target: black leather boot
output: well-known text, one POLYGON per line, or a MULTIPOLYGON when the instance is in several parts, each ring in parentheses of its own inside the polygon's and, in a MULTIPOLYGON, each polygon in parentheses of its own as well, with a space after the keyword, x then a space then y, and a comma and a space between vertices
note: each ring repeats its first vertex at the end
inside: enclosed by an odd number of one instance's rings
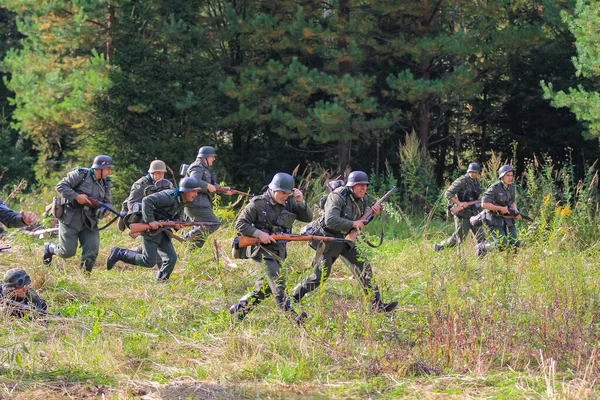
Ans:
POLYGON ((376 287, 374 291, 375 298, 372 302, 372 309, 377 312, 390 312, 394 310, 397 306, 398 302, 394 301, 392 302, 386 303, 381 300, 381 296, 379 291, 377 287, 376 287))
POLYGON ((56 253, 56 246, 57 244, 53 242, 45 242, 44 244, 43 259, 43 264, 48 266, 51 262, 53 257, 56 253))
POLYGON ((111 270, 118 261, 122 261, 126 263, 133 264, 138 253, 132 250, 119 248, 117 247, 113 247, 109 256, 107 260, 107 270, 111 270))

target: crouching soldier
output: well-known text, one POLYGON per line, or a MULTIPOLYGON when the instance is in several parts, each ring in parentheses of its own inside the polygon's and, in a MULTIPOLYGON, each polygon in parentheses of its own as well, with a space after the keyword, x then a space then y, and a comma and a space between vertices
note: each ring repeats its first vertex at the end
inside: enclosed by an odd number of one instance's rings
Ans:
POLYGON ((47 307, 46 302, 30 287, 31 280, 27 273, 22 268, 13 268, 6 272, 0 288, 0 304, 13 316, 22 317, 29 311, 37 311, 45 314, 47 307))
POLYGON ((257 305, 269 296, 273 295, 280 309, 300 323, 306 314, 297 315, 290 305, 290 300, 286 298, 286 291, 285 279, 281 271, 281 264, 285 259, 287 255, 286 243, 276 242, 270 235, 276 233, 291 233, 293 222, 297 219, 304 222, 311 222, 313 213, 304 200, 302 192, 294 187, 294 178, 286 173, 277 173, 269 184, 269 188, 265 194, 254 197, 242 211, 236 223, 236 229, 239 235, 256 237, 262 244, 256 248, 252 248, 252 260, 265 268, 266 278, 261 278, 255 282, 255 289, 244 296, 230 308, 230 313, 241 320, 257 305))
POLYGON ((50 264, 54 255, 64 258, 73 257, 76 253, 78 241, 82 248, 82 256, 81 268, 90 274, 96 262, 100 244, 100 234, 98 228, 99 218, 107 215, 110 211, 106 210, 100 215, 101 210, 93 206, 88 197, 92 197, 99 201, 111 206, 111 186, 110 175, 114 166, 112 158, 106 155, 100 155, 94 158, 92 168, 76 168, 72 171, 56 185, 55 189, 66 201, 63 214, 60 218, 59 233, 59 243, 49 242, 44 243, 43 264, 50 264))
POLYGON ((142 255, 132 250, 117 247, 113 247, 107 260, 107 269, 111 270, 118 261, 149 268, 155 267, 158 253, 163 260, 156 277, 156 281, 164 281, 169 279, 177 260, 177 255, 174 248, 169 230, 161 228, 157 221, 166 220, 175 220, 179 219, 184 207, 194 200, 200 187, 199 182, 194 178, 183 178, 177 188, 161 191, 143 198, 142 203, 142 222, 149 224, 153 231, 141 233, 142 237, 142 255))
MULTIPOLYGON (((513 183, 514 177, 514 169, 509 165, 503 165, 498 172, 499 180, 488 188, 482 199, 482 208, 486 210, 486 215, 485 222, 489 227, 494 247, 498 246, 502 249, 509 247, 517 248, 520 245, 514 218, 508 209, 517 210, 516 197, 516 189, 513 183)), ((483 256, 491 245, 487 243, 482 243, 478 248, 478 253, 483 256)), ((519 215, 515 218, 521 218, 519 215)))
MULTIPOLYGON (((369 207, 366 193, 369 182, 367 174, 362 171, 352 171, 349 176, 346 186, 337 188, 327 197, 324 214, 315 225, 313 234, 321 236, 331 236, 343 239, 352 229, 362 229, 367 221, 360 219, 369 207)), ((299 302, 306 294, 316 289, 330 276, 332 265, 338 258, 342 258, 349 267, 356 280, 360 283, 365 294, 372 304, 373 310, 381 312, 390 312, 397 306, 397 302, 383 303, 378 287, 373 285, 373 275, 371 265, 365 262, 354 244, 335 242, 324 242, 325 249, 322 254, 322 260, 313 259, 313 265, 316 265, 314 273, 310 275, 302 281, 293 289, 292 294, 295 300, 299 302)), ((373 213, 377 214, 380 210, 378 205, 376 210, 373 206, 373 213)), ((310 246, 316 249, 319 243, 313 242, 310 246)), ((315 258, 320 257, 317 251, 315 258)))

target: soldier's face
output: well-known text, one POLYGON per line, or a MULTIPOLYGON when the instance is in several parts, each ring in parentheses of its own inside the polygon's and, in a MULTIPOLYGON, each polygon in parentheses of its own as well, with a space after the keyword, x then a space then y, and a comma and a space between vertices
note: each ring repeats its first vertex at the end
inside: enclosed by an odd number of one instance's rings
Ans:
POLYGON ((212 166, 216 158, 215 156, 210 156, 206 158, 205 157, 205 162, 208 167, 212 166))
POLYGON ((188 203, 193 201, 196 197, 198 193, 195 189, 194 191, 188 192, 184 192, 182 193, 182 197, 185 203, 188 203))
POLYGON ((159 180, 163 179, 165 175, 165 172, 160 171, 155 172, 151 173, 152 178, 154 182, 157 182, 159 180))
POLYGON ((27 285, 21 288, 15 289, 11 292, 12 296, 19 298, 25 297, 30 285, 27 285))
POLYGON ((361 198, 365 196, 366 194, 368 185, 366 184, 355 184, 351 189, 354 194, 355 197, 357 198, 361 198))
POLYGON ((479 172, 472 171, 467 173, 469 174, 469 175, 471 179, 475 179, 479 178, 479 172))
POLYGON ((112 172, 112 167, 107 167, 103 169, 94 169, 94 173, 95 177, 97 180, 102 179, 104 179, 109 176, 112 172))
POLYGON ((282 191, 278 190, 274 190, 273 193, 273 197, 276 203, 283 205, 285 202, 289 197, 291 193, 289 193, 282 191))
POLYGON ((511 171, 512 172, 507 172, 501 179, 501 180, 504 184, 508 186, 509 185, 512 183, 514 177, 514 173, 511 171))

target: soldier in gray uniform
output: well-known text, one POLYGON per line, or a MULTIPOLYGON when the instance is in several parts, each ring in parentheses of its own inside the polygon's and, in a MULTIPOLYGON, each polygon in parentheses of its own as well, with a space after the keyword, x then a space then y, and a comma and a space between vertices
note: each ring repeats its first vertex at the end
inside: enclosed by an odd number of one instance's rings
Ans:
POLYGON ((129 195, 125 201, 123 202, 122 213, 127 214, 127 213, 139 211, 144 194, 145 189, 150 186, 163 179, 167 170, 164 162, 160 160, 153 160, 151 163, 147 174, 136 181, 131 187, 129 195))
POLYGON ((439 251, 445 248, 450 248, 462 243, 471 230, 472 231, 478 244, 485 240, 485 236, 481 226, 473 226, 470 222, 470 218, 479 213, 480 204, 474 204, 467 207, 465 203, 474 201, 478 199, 482 191, 479 176, 481 169, 479 164, 475 163, 471 163, 468 168, 467 173, 454 181, 449 188, 445 191, 445 195, 449 202, 449 207, 457 205, 465 208, 456 215, 454 215, 455 231, 449 238, 439 243, 434 243, 434 251, 439 251))
POLYGON ((200 187, 200 183, 194 178, 183 178, 180 182, 178 188, 166 190, 152 194, 143 198, 142 203, 142 216, 143 222, 149 224, 154 231, 140 233, 142 237, 142 255, 132 250, 116 247, 112 248, 107 261, 107 269, 111 270, 118 260, 134 265, 150 268, 156 266, 157 252, 161 256, 162 262, 156 277, 156 281, 164 281, 169 279, 177 260, 177 255, 173 246, 171 237, 166 229, 162 229, 157 221, 178 219, 185 206, 194 200, 200 187))
POLYGON ((94 160, 91 168, 78 167, 72 171, 56 185, 55 189, 66 201, 63 214, 60 219, 59 232, 59 243, 49 242, 44 243, 43 264, 50 264, 54 254, 62 258, 69 258, 75 256, 78 242, 82 249, 82 256, 81 269, 85 268, 85 273, 91 273, 97 258, 100 242, 100 236, 98 228, 99 218, 107 215, 110 211, 104 210, 103 214, 99 215, 100 210, 92 206, 88 198, 88 195, 110 206, 112 197, 110 175, 114 166, 111 156, 99 155, 94 160))
MULTIPOLYGON (((499 170, 499 181, 491 185, 486 191, 482 198, 482 207, 485 211, 485 222, 488 226, 490 230, 494 244, 504 248, 508 246, 518 247, 520 244, 517 237, 517 232, 513 217, 511 217, 508 208, 517 210, 516 197, 516 189, 513 183, 514 175, 514 169, 509 165, 504 165, 499 170)), ((481 256, 490 248, 490 243, 483 243, 477 247, 481 256)))
POLYGON ((191 204, 186 205, 185 210, 185 214, 194 221, 212 223, 213 225, 202 227, 197 227, 183 237, 185 238, 193 238, 194 243, 197 248, 202 248, 208 236, 219 228, 220 222, 214 213, 212 206, 212 198, 213 194, 216 190, 217 182, 216 173, 212 171, 212 166, 216 158, 216 154, 214 148, 210 146, 204 146, 199 149, 197 157, 195 161, 188 168, 185 176, 194 178, 198 180, 200 184, 200 190, 197 196, 191 204))
MULTIPOLYGON (((353 229, 361 230, 368 221, 360 219, 369 206, 366 193, 369 182, 367 174, 362 171, 352 171, 349 176, 346 186, 337 188, 327 197, 324 214, 316 223, 314 229, 314 235, 342 238, 353 229)), ((377 286, 373 284, 373 277, 371 265, 365 262, 354 244, 335 242, 325 242, 325 248, 322 261, 318 260, 312 260, 316 265, 314 273, 303 280, 293 289, 292 294, 295 300, 299 302, 306 294, 316 289, 330 276, 332 265, 338 257, 342 258, 364 290, 366 297, 371 301, 373 309, 380 312, 390 312, 397 306, 397 302, 384 303, 381 299, 381 295, 377 286)), ((378 205, 372 209, 376 214, 381 210, 378 205)), ((318 243, 314 241, 310 246, 317 250, 318 243)))
POLYGON ((32 225, 36 223, 37 219, 36 215, 32 212, 27 212, 21 211, 20 213, 12 210, 0 199, 0 222, 10 228, 19 228, 32 225))
POLYGON ((313 213, 304 200, 302 192, 294 187, 294 179, 290 174, 280 172, 275 175, 269 185, 269 189, 265 194, 254 197, 242 211, 236 222, 236 230, 241 235, 254 237, 259 239, 262 245, 251 248, 253 261, 265 267, 266 278, 261 278, 255 282, 255 289, 244 296, 230 308, 230 313, 237 316, 240 321, 257 305, 269 296, 273 295, 280 309, 287 313, 299 323, 306 315, 297 316, 285 294, 285 279, 281 272, 281 264, 287 256, 286 242, 275 242, 270 235, 274 233, 291 233, 293 222, 297 219, 304 222, 311 222, 313 213))
MULTIPOLYGON (((14 268, 9 270, 5 273, 0 290, 0 304, 5 300, 11 300, 26 306, 37 308, 44 311, 47 310, 47 303, 37 294, 35 290, 30 287, 31 283, 31 280, 27 273, 21 268, 14 268)), ((25 313, 24 311, 16 307, 9 307, 12 316, 23 317, 25 313)))

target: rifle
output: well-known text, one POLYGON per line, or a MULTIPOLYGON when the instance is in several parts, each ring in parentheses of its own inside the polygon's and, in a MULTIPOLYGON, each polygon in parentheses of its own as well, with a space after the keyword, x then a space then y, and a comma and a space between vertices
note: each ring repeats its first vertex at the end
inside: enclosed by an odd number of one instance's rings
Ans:
POLYGON ((0 252, 7 251, 12 247, 10 246, 1 246, 0 248, 0 252))
POLYGON ((125 214, 122 214, 114 209, 109 205, 105 203, 101 202, 93 197, 89 196, 87 196, 88 200, 93 206, 102 210, 102 209, 107 210, 114 214, 118 217, 122 218, 126 216, 125 214))
POLYGON ((229 188, 230 187, 223 187, 218 185, 214 185, 216 189, 216 192, 221 193, 225 193, 229 191, 234 195, 239 195, 253 197, 253 195, 247 192, 245 192, 229 188))
POLYGON ((508 209, 510 216, 508 217, 504 215, 504 218, 515 218, 518 216, 519 216, 526 221, 530 222, 534 222, 534 220, 530 217, 529 216, 524 214, 513 208, 509 207, 508 208, 508 209))
MULTIPOLYGON (((374 217, 373 207, 379 206, 384 202, 388 200, 392 193, 396 190, 397 186, 394 186, 378 200, 374 203, 372 207, 367 210, 360 218, 360 220, 366 220, 365 225, 369 223, 374 217)), ((354 241, 357 237, 359 232, 354 228, 346 235, 345 239, 350 241, 354 241)), ((383 232, 382 234, 382 240, 383 238, 383 232)))
MULTIPOLYGON (((279 241, 313 241, 336 242, 342 242, 346 243, 351 241, 345 239, 327 236, 304 235, 296 234, 291 234, 275 233, 270 235, 274 240, 279 241)), ((261 243, 258 238, 251 237, 245 236, 239 236, 234 239, 234 246, 237 248, 244 248, 250 246, 262 244, 261 243)))
POLYGON ((468 202, 465 202, 465 206, 462 207, 459 205, 458 204, 450 207, 450 211, 453 215, 457 215, 458 213, 471 206, 476 204, 480 203, 481 200, 479 199, 468 202))
POLYGON ((43 309, 36 306, 29 305, 23 304, 13 300, 9 299, 2 299, 4 306, 13 310, 13 312, 19 312, 21 313, 30 312, 46 316, 56 317, 60 317, 60 314, 54 314, 50 313, 43 309))
MULTIPOLYGON (((170 227, 174 227, 178 225, 183 227, 194 226, 203 226, 220 225, 217 223, 202 222, 190 221, 157 221, 161 228, 170 227)), ((145 223, 133 223, 129 225, 130 232, 134 234, 153 230, 149 224, 145 223)))

